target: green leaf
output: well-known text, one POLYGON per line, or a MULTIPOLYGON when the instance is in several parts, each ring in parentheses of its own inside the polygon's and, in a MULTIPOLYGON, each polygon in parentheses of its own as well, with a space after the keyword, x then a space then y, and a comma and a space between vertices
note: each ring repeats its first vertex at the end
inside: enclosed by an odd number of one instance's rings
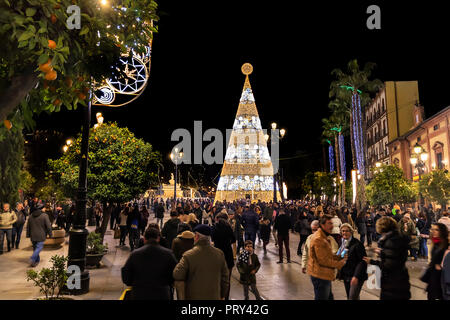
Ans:
POLYGON ((4 0, 5 3, 10 7, 11 7, 11 5, 9 1, 8 0, 4 0))
POLYGON ((79 34, 80 36, 88 33, 89 32, 89 28, 88 26, 84 26, 80 32, 79 34))
POLYGON ((29 31, 25 31, 27 32, 23 32, 21 36, 20 36, 18 40, 19 42, 21 41, 25 41, 29 39, 34 36, 34 33, 33 33, 29 31))
POLYGON ((26 15, 29 17, 31 17, 35 15, 37 11, 35 8, 27 8, 26 11, 26 15))
POLYGON ((28 45, 28 41, 23 41, 19 42, 18 48, 22 48, 28 45))
POLYGON ((42 54, 38 59, 38 64, 43 64, 47 62, 48 62, 49 58, 50 57, 46 54, 42 54))
POLYGON ((38 34, 46 33, 48 31, 46 27, 42 27, 38 30, 38 34))

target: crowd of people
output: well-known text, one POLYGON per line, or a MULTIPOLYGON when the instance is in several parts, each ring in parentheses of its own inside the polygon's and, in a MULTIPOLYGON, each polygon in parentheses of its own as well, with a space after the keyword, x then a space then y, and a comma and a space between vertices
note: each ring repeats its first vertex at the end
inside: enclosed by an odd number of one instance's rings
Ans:
MULTIPOLYGON (((232 269, 235 265, 240 275, 240 281, 243 285, 245 299, 249 298, 249 286, 257 299, 261 298, 257 289, 255 273, 261 268, 258 257, 255 253, 255 244, 259 242, 265 255, 271 239, 278 250, 278 263, 291 263, 289 235, 295 232, 299 234, 297 253, 302 259, 302 272, 309 275, 314 288, 315 299, 333 299, 331 282, 338 279, 343 281, 348 299, 358 300, 363 285, 367 278, 367 267, 370 263, 381 268, 381 299, 410 299, 410 284, 406 262, 410 256, 412 263, 421 257, 429 260, 426 276, 420 278, 426 283, 429 300, 448 299, 448 234, 450 219, 447 211, 434 211, 427 207, 417 214, 413 209, 387 208, 369 208, 359 211, 354 207, 342 207, 310 201, 285 201, 281 203, 250 202, 246 200, 214 203, 207 198, 197 201, 186 199, 165 203, 153 198, 149 203, 155 216, 164 216, 164 210, 170 208, 170 218, 160 229, 160 224, 151 224, 147 229, 156 229, 150 233, 153 237, 140 242, 159 243, 173 253, 176 264, 166 265, 161 270, 173 269, 172 277, 167 276, 166 289, 172 299, 172 284, 175 288, 180 281, 184 283, 178 294, 187 299, 229 298, 229 285, 232 269), (214 283, 214 294, 202 291, 202 283, 214 283), (223 256, 207 251, 214 246, 222 252, 223 256), (369 257, 366 250, 374 252, 377 257, 369 257), (212 260, 207 263, 206 252, 212 260), (210 263, 215 265, 204 269, 210 263)), ((124 268, 124 282, 134 288, 142 284, 130 280, 131 266, 124 268)), ((164 279, 155 272, 148 277, 164 279)))
MULTIPOLYGON (((261 299, 256 283, 256 274, 261 266, 256 251, 256 243, 262 244, 263 255, 267 254, 267 248, 271 241, 278 250, 278 263, 291 263, 290 237, 294 232, 300 236, 296 252, 301 258, 301 272, 309 275, 314 289, 315 299, 333 299, 332 282, 337 279, 343 281, 348 299, 355 300, 359 299, 362 287, 367 278, 367 265, 377 265, 381 270, 381 299, 411 299, 410 284, 406 260, 428 259, 428 267, 420 279, 427 284, 427 292, 429 300, 450 299, 449 242, 450 217, 447 211, 424 208, 418 212, 412 208, 389 207, 365 208, 359 211, 353 206, 338 207, 332 204, 306 200, 275 203, 240 201, 214 203, 210 198, 194 199, 159 199, 142 198, 125 204, 113 204, 106 207, 99 203, 92 203, 88 209, 88 219, 90 224, 100 228, 107 209, 110 214, 109 226, 121 246, 125 246, 127 238, 132 253, 122 270, 123 282, 132 287, 130 297, 134 299, 173 299, 176 291, 178 299, 229 299, 231 274, 234 267, 239 272, 245 298, 249 299, 249 288, 257 299, 261 299), (156 219, 156 223, 149 223, 151 214, 156 219), (168 214, 169 218, 164 224, 164 219, 168 214), (369 253, 376 253, 371 258, 369 253)), ((51 206, 35 198, 16 204, 15 209, 5 202, 0 213, 0 254, 19 248, 22 231, 26 225, 27 237, 31 238, 33 249, 30 265, 35 267, 40 261, 39 255, 46 237, 51 235, 54 228, 70 230, 75 212, 75 204, 71 201, 51 206), (6 235, 6 251, 3 245, 6 235)))

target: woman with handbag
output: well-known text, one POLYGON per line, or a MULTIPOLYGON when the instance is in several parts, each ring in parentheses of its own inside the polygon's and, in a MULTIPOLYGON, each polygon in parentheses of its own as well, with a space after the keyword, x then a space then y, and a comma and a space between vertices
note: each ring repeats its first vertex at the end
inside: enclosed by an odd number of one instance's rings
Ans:
POLYGON ((449 237, 448 229, 444 224, 440 223, 433 223, 431 229, 431 237, 433 245, 431 256, 431 261, 428 267, 423 275, 420 280, 428 284, 426 289, 427 295, 428 300, 442 300, 443 298, 441 284, 441 274, 442 270, 441 263, 443 259, 444 254, 448 248, 449 242, 448 235, 449 237))

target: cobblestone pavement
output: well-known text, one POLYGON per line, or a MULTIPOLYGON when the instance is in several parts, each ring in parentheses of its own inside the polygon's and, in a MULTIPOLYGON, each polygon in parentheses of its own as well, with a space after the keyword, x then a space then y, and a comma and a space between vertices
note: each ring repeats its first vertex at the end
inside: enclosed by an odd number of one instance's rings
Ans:
MULTIPOLYGON (((313 288, 309 276, 301 272, 301 259, 296 253, 299 238, 297 234, 291 234, 290 239, 291 257, 292 263, 277 264, 278 258, 278 250, 274 245, 272 238, 268 246, 268 253, 264 254, 261 244, 256 243, 256 250, 262 266, 257 274, 257 287, 262 297, 267 300, 314 300, 313 288)), ((118 246, 119 239, 113 239, 113 232, 108 230, 104 239, 108 243, 109 251, 104 257, 100 268, 89 269, 90 275, 90 292, 75 299, 92 300, 117 300, 126 287, 121 280, 121 269, 129 255, 130 251, 128 246, 122 247, 118 246)), ((28 262, 32 252, 31 242, 23 235, 20 247, 0 256, 0 277, 2 281, 0 288, 0 300, 19 300, 34 299, 41 295, 38 289, 34 287, 32 283, 26 281, 26 270, 30 268, 28 262)), ((416 262, 409 261, 407 265, 410 273, 412 300, 426 300, 425 285, 418 279, 426 265, 426 260, 420 259, 416 262)), ((53 254, 67 255, 68 247, 68 236, 62 246, 55 248, 45 247, 41 254, 41 263, 34 269, 39 270, 50 265, 49 259, 53 254)), ((239 276, 237 270, 233 267, 230 295, 230 299, 239 300, 244 298, 243 289, 238 280, 239 276)), ((335 280, 332 285, 332 290, 336 300, 345 300, 346 296, 343 283, 335 280)), ((379 300, 379 290, 369 290, 365 284, 361 293, 361 300, 379 300)), ((254 295, 250 292, 250 300, 255 299, 254 295)), ((150 221, 156 220, 151 213, 150 221)), ((93 231, 94 227, 88 227, 89 231, 93 231)))

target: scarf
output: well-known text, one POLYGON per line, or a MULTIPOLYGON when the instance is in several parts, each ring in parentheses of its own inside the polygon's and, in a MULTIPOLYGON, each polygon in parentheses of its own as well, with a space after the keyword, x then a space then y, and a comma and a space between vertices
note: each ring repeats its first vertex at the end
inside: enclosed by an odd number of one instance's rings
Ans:
POLYGON ((432 241, 434 244, 438 244, 443 240, 439 237, 432 237, 432 241))
POLYGON ((244 262, 242 263, 248 264, 249 259, 250 255, 250 254, 247 250, 243 250, 239 256, 238 260, 240 261, 238 262, 244 262))

